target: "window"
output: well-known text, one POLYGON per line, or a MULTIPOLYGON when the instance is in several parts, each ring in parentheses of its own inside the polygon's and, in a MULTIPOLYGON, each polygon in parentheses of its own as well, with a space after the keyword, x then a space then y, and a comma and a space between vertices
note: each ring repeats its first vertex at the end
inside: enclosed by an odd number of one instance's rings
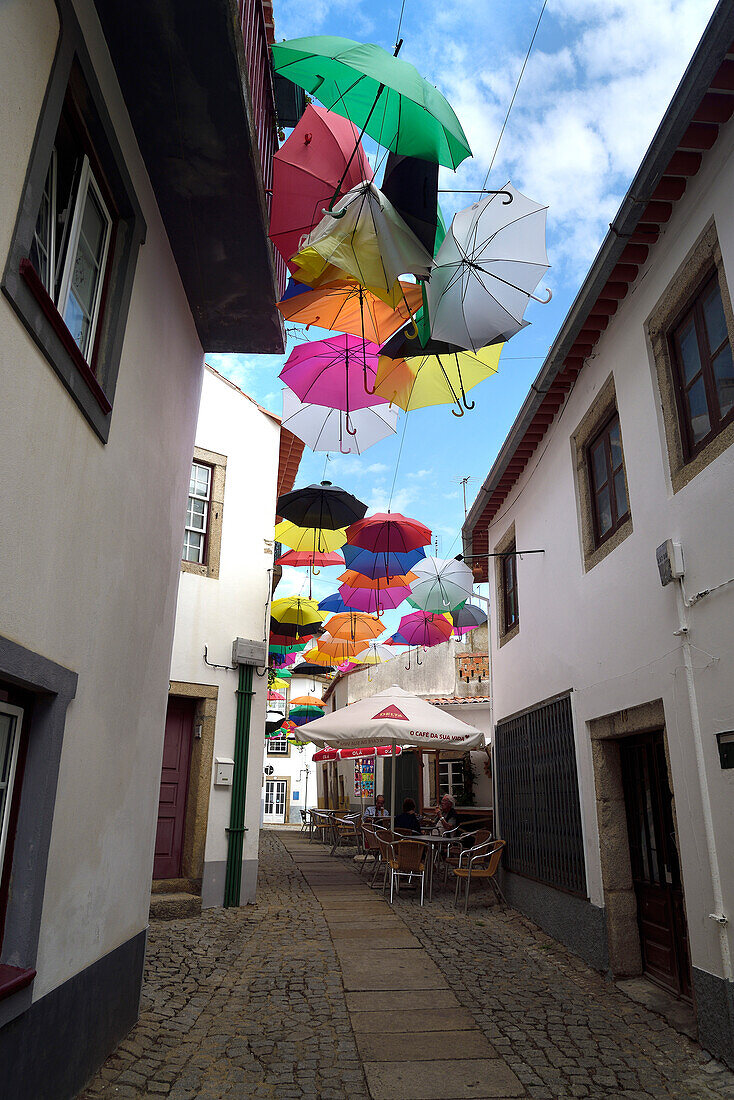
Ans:
POLYGON ((182 560, 197 563, 205 563, 206 558, 209 511, 209 504, 211 497, 211 467, 194 462, 191 470, 182 560))
POLYGON ((616 531, 629 516, 619 417, 616 411, 587 448, 587 456, 594 525, 595 540, 598 545, 616 531))
POLYGON ((438 800, 448 793, 457 799, 464 794, 465 785, 463 760, 438 760, 438 800))
POLYGON ((19 750, 23 714, 22 709, 0 701, 0 871, 4 866, 10 820, 10 816, 19 750))
POLYGON ((268 755, 289 755, 289 743, 286 737, 278 738, 270 737, 266 742, 268 755))
POLYGON ((734 364, 718 277, 715 273, 698 293, 693 303, 670 333, 671 352, 676 374, 678 405, 686 456, 691 459, 734 418, 734 364))
POLYGON ((519 618, 517 598, 517 566, 516 547, 514 541, 511 546, 504 552, 501 560, 504 616, 504 633, 508 632, 519 625, 519 618))

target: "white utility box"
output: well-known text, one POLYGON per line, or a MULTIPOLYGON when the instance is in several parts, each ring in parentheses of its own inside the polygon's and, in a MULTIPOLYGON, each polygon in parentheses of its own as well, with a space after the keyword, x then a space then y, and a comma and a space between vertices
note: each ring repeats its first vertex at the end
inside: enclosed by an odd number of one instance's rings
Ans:
POLYGON ((216 758, 215 785, 220 786, 231 786, 233 781, 234 760, 230 758, 216 758))

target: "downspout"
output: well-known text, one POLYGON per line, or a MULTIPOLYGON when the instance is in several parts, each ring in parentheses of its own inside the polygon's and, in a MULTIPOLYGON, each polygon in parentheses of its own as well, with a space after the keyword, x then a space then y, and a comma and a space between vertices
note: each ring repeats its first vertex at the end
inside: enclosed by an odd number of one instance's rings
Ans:
POLYGON ((230 825, 227 830, 228 842, 223 907, 239 907, 240 901, 242 867, 245 827, 246 796, 249 750, 249 739, 251 712, 253 665, 239 664, 239 685, 236 691, 236 712, 233 778, 231 796, 230 825))

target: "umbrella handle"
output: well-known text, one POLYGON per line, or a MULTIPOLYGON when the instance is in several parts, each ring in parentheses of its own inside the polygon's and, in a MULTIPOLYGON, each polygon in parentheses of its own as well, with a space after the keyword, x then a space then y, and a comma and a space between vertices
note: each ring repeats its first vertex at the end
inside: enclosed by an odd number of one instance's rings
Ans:
POLYGON ((408 671, 410 670, 411 666, 411 651, 409 646, 408 651, 408 664, 403 667, 408 671))
POLYGON ((370 389, 368 383, 366 364, 366 358, 363 367, 363 383, 365 392, 369 395, 375 395, 376 391, 375 389, 370 389))
POLYGON ((420 666, 424 663, 420 660, 419 655, 419 649, 417 646, 416 652, 416 656, 415 661, 416 665, 420 666))
POLYGON ((357 433, 357 429, 350 428, 350 415, 348 411, 345 414, 345 428, 348 434, 354 437, 357 433))
POLYGON ((544 299, 540 298, 533 294, 529 294, 529 298, 541 304, 548 304, 551 300, 553 295, 550 288, 546 287, 545 289, 547 293, 548 297, 544 299))
POLYGON ((464 408, 459 404, 458 411, 452 407, 451 410, 452 414, 457 417, 463 417, 465 414, 464 408))

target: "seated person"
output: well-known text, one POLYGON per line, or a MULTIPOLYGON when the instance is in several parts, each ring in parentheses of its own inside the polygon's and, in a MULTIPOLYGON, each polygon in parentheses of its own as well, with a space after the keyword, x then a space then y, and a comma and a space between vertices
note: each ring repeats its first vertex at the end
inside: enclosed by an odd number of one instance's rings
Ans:
POLYGON ((363 818, 369 820, 375 818, 389 817, 389 813, 385 807, 385 799, 383 795, 377 795, 374 806, 368 806, 364 812, 363 818))
POLYGON ((445 794, 441 799, 436 823, 441 833, 451 832, 458 827, 459 821, 455 808, 455 800, 453 796, 449 794, 445 794))
POLYGON ((396 829, 405 830, 414 833, 420 834, 421 830, 420 822, 416 813, 416 808, 414 800, 410 798, 406 798, 403 803, 403 812, 395 818, 394 824, 396 829))

